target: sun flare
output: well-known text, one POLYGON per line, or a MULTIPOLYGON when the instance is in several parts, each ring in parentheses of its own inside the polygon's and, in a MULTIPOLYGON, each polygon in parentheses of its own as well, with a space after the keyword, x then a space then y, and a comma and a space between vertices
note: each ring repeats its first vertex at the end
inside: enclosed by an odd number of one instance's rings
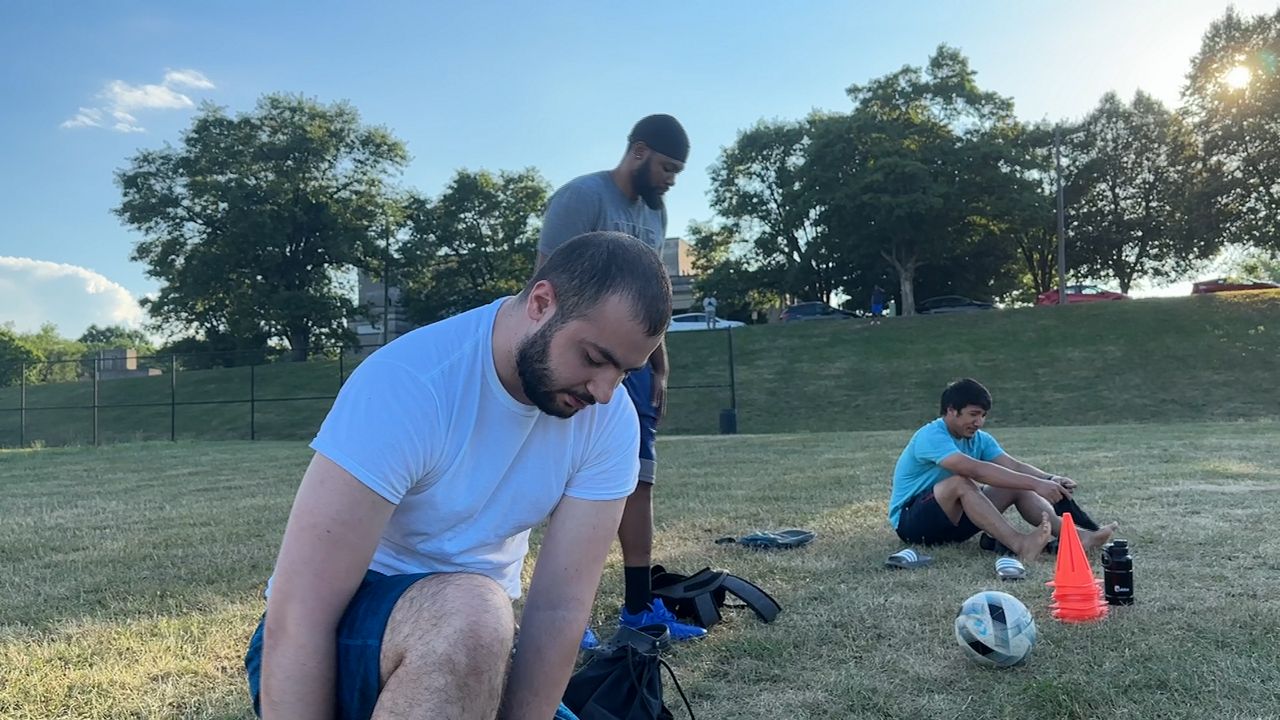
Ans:
POLYGON ((1223 79, 1227 86, 1233 89, 1243 89, 1249 84, 1252 74, 1249 68, 1242 66, 1235 66, 1224 75, 1223 79))

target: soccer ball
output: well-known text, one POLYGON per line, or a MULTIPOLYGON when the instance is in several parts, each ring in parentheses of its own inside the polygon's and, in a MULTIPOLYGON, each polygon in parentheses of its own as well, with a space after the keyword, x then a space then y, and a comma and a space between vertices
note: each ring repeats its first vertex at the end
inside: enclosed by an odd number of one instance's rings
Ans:
POLYGON ((954 623, 956 639, 968 657, 980 664, 997 667, 1011 667, 1025 660, 1033 648, 1037 635, 1035 623, 1029 611, 1021 601, 1005 592, 985 591, 971 596, 964 602, 954 623))

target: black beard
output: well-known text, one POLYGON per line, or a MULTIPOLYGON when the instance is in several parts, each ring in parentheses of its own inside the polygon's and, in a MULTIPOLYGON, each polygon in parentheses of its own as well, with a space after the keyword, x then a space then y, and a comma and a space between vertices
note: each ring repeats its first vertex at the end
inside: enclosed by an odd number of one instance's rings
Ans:
POLYGON ((642 166, 633 171, 632 178, 633 189, 649 208, 653 210, 661 210, 663 206, 663 198, 659 188, 650 182, 652 159, 652 155, 642 166))
POLYGON ((516 356, 516 366, 524 394, 538 409, 549 415, 560 418, 571 418, 577 411, 565 407, 557 402, 557 394, 562 391, 570 394, 588 406, 594 404, 594 399, 572 391, 554 389, 549 364, 549 351, 551 340, 558 328, 552 323, 548 323, 519 345, 516 356))

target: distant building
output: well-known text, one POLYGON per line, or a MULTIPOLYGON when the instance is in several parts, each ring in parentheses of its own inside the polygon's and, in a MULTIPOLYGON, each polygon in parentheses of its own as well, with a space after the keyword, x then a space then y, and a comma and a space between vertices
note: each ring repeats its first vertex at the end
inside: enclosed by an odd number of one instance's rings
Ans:
POLYGON ((673 312, 677 314, 692 311, 700 311, 701 307, 694 296, 693 284, 696 276, 693 269, 691 244, 680 238, 667 238, 663 248, 663 263, 671 280, 673 296, 673 312))
POLYGON ((384 291, 384 286, 381 280, 361 272, 358 276, 358 295, 357 304, 366 307, 364 315, 349 322, 349 326, 359 339, 360 352, 369 351, 404 334, 414 328, 406 318, 404 310, 400 302, 401 292, 399 287, 393 286, 384 291), (389 313, 383 303, 389 299, 389 313), (386 330, 384 334, 384 318, 386 323, 386 330))
POLYGON ((162 374, 162 370, 155 368, 138 368, 137 349, 129 348, 112 348, 99 351, 96 362, 100 380, 109 380, 140 377, 156 376, 162 374))

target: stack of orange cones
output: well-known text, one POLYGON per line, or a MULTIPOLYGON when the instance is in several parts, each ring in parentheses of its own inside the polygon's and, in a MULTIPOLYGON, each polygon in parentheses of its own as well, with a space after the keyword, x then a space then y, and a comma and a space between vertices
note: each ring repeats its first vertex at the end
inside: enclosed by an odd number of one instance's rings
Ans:
POLYGON ((1054 580, 1046 584, 1054 588, 1051 608, 1053 617, 1064 622, 1088 622, 1102 619, 1107 615, 1108 607, 1105 601, 1100 579, 1095 579, 1070 513, 1064 513, 1062 517, 1054 580))

